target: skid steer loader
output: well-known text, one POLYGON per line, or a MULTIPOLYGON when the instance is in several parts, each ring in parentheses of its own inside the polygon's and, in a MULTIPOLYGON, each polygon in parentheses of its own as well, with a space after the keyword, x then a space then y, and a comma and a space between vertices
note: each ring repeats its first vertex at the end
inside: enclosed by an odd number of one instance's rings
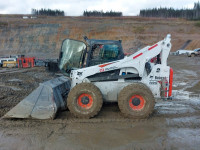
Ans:
POLYGON ((117 102, 120 110, 124 116, 131 118, 144 118, 149 116, 153 111, 155 103, 155 98, 161 98, 166 99, 171 98, 172 94, 173 70, 167 64, 167 60, 171 47, 171 36, 167 35, 165 39, 151 46, 148 46, 129 56, 124 56, 121 44, 121 41, 113 41, 89 39, 85 37, 85 43, 83 42, 69 39, 64 40, 61 49, 59 60, 59 67, 65 76, 60 77, 43 83, 34 91, 4 116, 6 118, 28 118, 45 119, 54 118, 59 109, 65 109, 67 105, 70 112, 75 116, 79 118, 90 118, 96 116, 101 109, 103 102, 117 102))

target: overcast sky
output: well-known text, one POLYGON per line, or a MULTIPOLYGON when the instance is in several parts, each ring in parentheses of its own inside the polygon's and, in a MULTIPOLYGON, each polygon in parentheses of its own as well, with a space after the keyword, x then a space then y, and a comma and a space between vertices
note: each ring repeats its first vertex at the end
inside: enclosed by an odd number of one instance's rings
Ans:
POLYGON ((110 11, 110 10, 123 12, 124 17, 125 16, 138 15, 140 9, 152 8, 159 7, 163 7, 184 8, 193 8, 194 4, 194 2, 198 2, 198 0, 0 0, 0 14, 30 14, 32 8, 38 9, 42 8, 59 9, 64 11, 65 15, 72 16, 78 16, 82 15, 84 10, 97 10, 110 11))

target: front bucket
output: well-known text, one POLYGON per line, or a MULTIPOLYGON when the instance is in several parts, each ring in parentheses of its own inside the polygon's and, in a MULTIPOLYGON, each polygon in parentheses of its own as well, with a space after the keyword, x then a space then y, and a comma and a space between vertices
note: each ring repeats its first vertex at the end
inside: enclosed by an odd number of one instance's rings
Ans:
POLYGON ((18 104, 5 115, 4 118, 24 118, 45 119, 54 119, 58 110, 62 110, 66 109, 66 105, 64 100, 63 99, 64 96, 67 95, 70 89, 71 83, 70 79, 66 77, 62 76, 45 82, 44 83, 40 83, 40 86, 18 104))

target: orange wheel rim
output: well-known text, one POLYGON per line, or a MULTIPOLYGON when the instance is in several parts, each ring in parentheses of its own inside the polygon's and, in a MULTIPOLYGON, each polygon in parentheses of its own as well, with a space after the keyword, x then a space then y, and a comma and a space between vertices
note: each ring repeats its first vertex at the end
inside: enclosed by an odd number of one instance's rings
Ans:
POLYGON ((139 95, 134 95, 130 98, 129 102, 129 106, 134 110, 142 110, 143 109, 145 105, 145 101, 143 97, 139 95))
POLYGON ((82 94, 78 97, 78 106, 82 107, 80 108, 88 109, 92 107, 93 103, 93 99, 91 95, 89 94, 84 93, 82 94))

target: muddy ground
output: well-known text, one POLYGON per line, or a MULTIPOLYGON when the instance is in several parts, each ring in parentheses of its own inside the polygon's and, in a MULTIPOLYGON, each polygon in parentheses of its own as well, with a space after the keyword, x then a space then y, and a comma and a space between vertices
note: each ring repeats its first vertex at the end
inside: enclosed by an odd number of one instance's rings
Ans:
MULTIPOLYGON (((185 56, 170 56, 168 63, 174 70, 173 100, 164 101, 160 100, 157 100, 154 113, 150 118, 141 120, 136 120, 124 118, 121 114, 116 103, 112 104, 104 104, 102 110, 99 115, 92 119, 76 119, 68 111, 60 112, 55 120, 26 120, 16 119, 12 120, 0 119, 0 149, 3 150, 43 149, 47 150, 52 149, 119 149, 181 149, 199 149, 200 145, 200 57, 193 58, 189 58, 185 56)), ((22 99, 28 95, 39 83, 52 78, 57 75, 46 71, 45 68, 35 68, 31 69, 11 70, 0 69, 0 116, 2 116, 22 99)))

